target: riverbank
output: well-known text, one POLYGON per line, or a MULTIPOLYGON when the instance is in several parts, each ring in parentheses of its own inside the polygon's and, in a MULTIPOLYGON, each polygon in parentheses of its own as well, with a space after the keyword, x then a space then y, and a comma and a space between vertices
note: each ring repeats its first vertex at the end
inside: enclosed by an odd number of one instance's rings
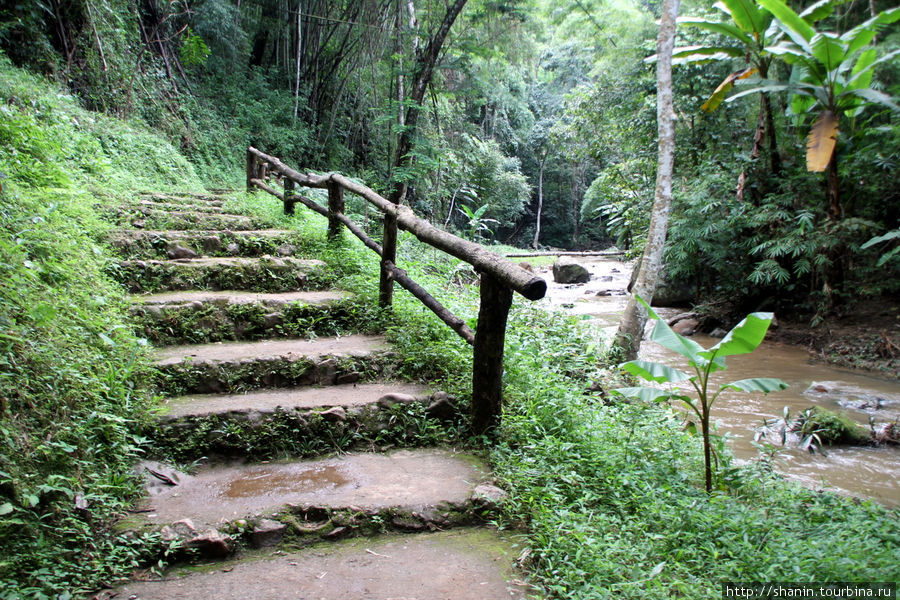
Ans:
POLYGON ((900 379, 900 303, 885 298, 860 302, 845 314, 830 316, 814 327, 806 321, 779 320, 778 328, 773 328, 769 335, 773 341, 806 347, 814 359, 839 367, 864 370, 894 379, 900 379))

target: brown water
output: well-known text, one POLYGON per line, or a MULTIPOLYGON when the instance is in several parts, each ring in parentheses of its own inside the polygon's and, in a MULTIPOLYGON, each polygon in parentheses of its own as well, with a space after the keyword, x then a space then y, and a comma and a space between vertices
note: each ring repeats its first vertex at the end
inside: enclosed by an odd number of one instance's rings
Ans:
POLYGON ((350 478, 344 474, 338 466, 332 465, 323 465, 296 471, 287 471, 279 466, 260 466, 248 468, 245 472, 229 481, 223 495, 229 498, 241 498, 252 497, 264 494, 284 495, 295 493, 305 493, 325 489, 332 489, 350 482, 350 478))
MULTIPOLYGON (((725 434, 738 461, 752 460, 759 455, 752 443, 755 432, 765 422, 781 418, 786 406, 793 415, 813 405, 841 411, 868 428, 870 416, 879 424, 900 419, 900 382, 811 362, 807 350, 794 346, 765 342, 752 355, 728 357, 726 371, 715 374, 710 389, 717 389, 721 383, 752 377, 777 377, 789 384, 789 389, 767 395, 726 391, 717 401, 711 412, 719 434, 725 434), (809 388, 815 383, 822 383, 829 391, 839 387, 843 394, 820 393, 809 388)), ((811 454, 789 444, 777 454, 776 467, 780 472, 811 487, 824 487, 855 496, 872 498, 892 507, 900 504, 900 447, 847 447, 826 449, 826 455, 811 454)), ((565 286, 553 283, 551 273, 540 273, 549 280, 548 298, 542 302, 582 316, 597 327, 598 334, 612 336, 627 300, 624 291, 630 277, 630 266, 608 257, 583 263, 592 273, 592 280, 585 285, 565 286), (598 292, 611 294, 598 296, 598 292)), ((687 367, 684 358, 646 339, 641 347, 641 358, 687 367)), ((718 340, 697 334, 693 339, 705 347, 715 344, 718 340)), ((660 309, 661 317, 668 318, 682 311, 675 309, 660 309)))

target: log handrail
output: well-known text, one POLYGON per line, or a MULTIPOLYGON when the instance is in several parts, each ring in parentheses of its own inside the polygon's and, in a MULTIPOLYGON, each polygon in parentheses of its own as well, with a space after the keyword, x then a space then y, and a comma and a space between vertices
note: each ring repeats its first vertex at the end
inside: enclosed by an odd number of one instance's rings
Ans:
POLYGON ((499 424, 500 416, 504 344, 507 319, 513 290, 531 301, 544 297, 547 287, 545 280, 479 245, 442 230, 415 215, 408 206, 394 204, 368 187, 337 173, 322 175, 301 173, 285 164, 276 157, 266 154, 251 146, 246 153, 246 183, 248 191, 260 189, 281 199, 286 214, 293 214, 295 204, 299 203, 329 220, 329 240, 339 235, 340 225, 344 225, 369 248, 381 257, 381 280, 380 303, 390 305, 392 282, 396 282, 418 299, 463 339, 474 347, 472 410, 472 429, 479 434, 488 433, 499 424), (424 243, 471 264, 481 274, 480 303, 477 331, 473 332, 464 321, 447 309, 394 263, 396 227, 411 233, 424 243), (382 245, 370 238, 363 229, 344 214, 343 191, 355 193, 386 215, 382 245), (295 192, 295 185, 328 190, 328 207, 324 206, 295 192), (274 175, 282 179, 284 191, 280 192, 265 182, 274 175))
POLYGON ((345 189, 362 197, 384 213, 396 217, 399 227, 413 234, 421 241, 473 265, 477 270, 489 273, 510 288, 530 300, 542 299, 546 293, 547 285, 545 280, 477 244, 436 228, 427 221, 416 216, 408 206, 394 204, 373 190, 336 173, 325 175, 303 174, 289 167, 276 158, 265 154, 250 146, 248 151, 264 162, 273 165, 275 171, 303 186, 323 189, 327 189, 329 181, 333 181, 345 189))

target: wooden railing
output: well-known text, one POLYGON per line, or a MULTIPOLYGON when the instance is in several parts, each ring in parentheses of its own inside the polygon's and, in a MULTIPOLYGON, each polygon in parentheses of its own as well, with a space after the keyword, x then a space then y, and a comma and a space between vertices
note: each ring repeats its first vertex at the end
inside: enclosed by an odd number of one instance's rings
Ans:
POLYGON ((247 190, 261 189, 281 199, 286 214, 293 214, 295 204, 300 204, 329 219, 328 238, 333 239, 340 235, 341 225, 345 226, 369 248, 381 257, 381 276, 379 301, 382 306, 390 306, 392 299, 392 286, 395 281, 431 310, 454 331, 474 348, 473 355, 472 428, 477 433, 488 433, 499 424, 501 409, 503 358, 507 319, 514 291, 531 300, 538 300, 546 294, 546 281, 475 243, 463 239, 439 229, 415 215, 409 207, 392 203, 371 189, 336 173, 326 175, 304 174, 289 167, 276 158, 249 146, 247 150, 246 175, 247 190), (464 321, 451 312, 395 264, 397 228, 410 232, 422 242, 471 264, 480 275, 480 301, 477 330, 473 332, 464 321), (372 239, 363 229, 344 214, 344 191, 357 194, 384 214, 384 228, 381 244, 372 239), (297 186, 326 189, 328 193, 327 207, 297 193, 297 186), (271 179, 280 180, 283 191, 279 191, 268 184, 271 179))

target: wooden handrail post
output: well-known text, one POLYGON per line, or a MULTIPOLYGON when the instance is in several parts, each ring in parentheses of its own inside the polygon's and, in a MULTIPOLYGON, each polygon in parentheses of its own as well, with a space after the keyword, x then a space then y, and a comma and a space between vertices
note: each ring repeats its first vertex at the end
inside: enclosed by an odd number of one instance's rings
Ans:
POLYGON ((473 367, 472 420, 473 431, 477 435, 488 434, 499 425, 501 413, 503 361, 505 337, 508 316, 512 301, 512 290, 492 275, 482 272, 480 286, 480 307, 474 345, 473 367))
POLYGON ((283 210, 285 215, 295 215, 294 201, 293 199, 295 186, 295 182, 288 177, 285 177, 283 181, 284 192, 283 203, 283 210))
POLYGON ((256 178, 256 155, 249 147, 246 154, 246 191, 248 192, 253 191, 254 187, 252 181, 252 179, 256 178))
POLYGON ((391 276, 391 271, 388 265, 396 262, 397 233, 398 229, 396 216, 385 212, 383 226, 382 255, 379 294, 379 303, 380 307, 385 308, 391 306, 392 302, 393 288, 393 280, 391 276))
POLYGON ((336 181, 328 180, 328 214, 329 224, 327 237, 329 241, 333 241, 340 238, 342 227, 341 222, 337 216, 344 213, 345 207, 343 189, 336 181))

